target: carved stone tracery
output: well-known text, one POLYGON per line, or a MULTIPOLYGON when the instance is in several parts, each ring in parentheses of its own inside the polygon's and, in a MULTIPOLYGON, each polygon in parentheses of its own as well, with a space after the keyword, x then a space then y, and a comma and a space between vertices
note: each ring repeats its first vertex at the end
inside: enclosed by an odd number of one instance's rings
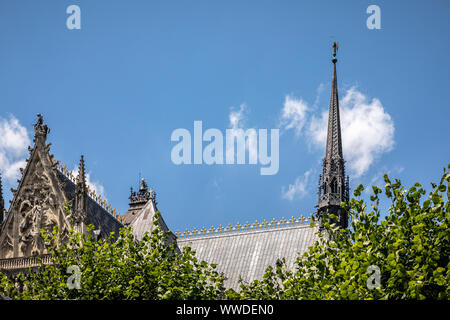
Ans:
POLYGON ((13 229, 12 230, 13 224, 9 223, 5 231, 6 234, 0 247, 0 258, 12 258, 14 253, 13 250, 14 249, 13 244, 13 239, 12 235, 13 229))
POLYGON ((56 200, 56 196, 52 190, 51 183, 49 178, 43 169, 42 164, 38 162, 35 169, 27 183, 23 188, 20 197, 20 206, 18 211, 20 220, 18 229, 19 256, 35 256, 46 252, 45 245, 41 233, 41 228, 50 233, 56 225, 58 227, 58 220, 56 200))

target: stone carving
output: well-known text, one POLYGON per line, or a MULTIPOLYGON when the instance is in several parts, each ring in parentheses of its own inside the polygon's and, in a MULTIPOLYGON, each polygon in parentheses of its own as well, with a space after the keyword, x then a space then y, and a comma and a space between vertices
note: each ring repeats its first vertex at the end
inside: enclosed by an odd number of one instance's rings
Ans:
MULTIPOLYGON (((18 183, 18 188, 13 190, 13 196, 7 218, 0 225, 0 259, 15 259, 22 260, 47 254, 46 244, 41 236, 41 229, 50 232, 57 226, 60 232, 58 242, 63 243, 68 240, 70 228, 83 233, 87 224, 91 223, 99 227, 104 227, 105 235, 112 231, 117 234, 121 225, 115 218, 111 219, 107 211, 97 207, 89 196, 90 191, 83 178, 83 183, 78 183, 73 174, 68 171, 66 166, 62 166, 60 161, 56 161, 53 155, 49 154, 50 144, 46 144, 46 137, 50 131, 48 126, 44 123, 42 115, 38 114, 38 118, 34 126, 35 135, 33 147, 29 147, 30 156, 26 161, 26 168, 21 170, 22 178, 18 183), (66 213, 65 208, 66 200, 71 208, 70 213, 73 217, 66 213), (64 175, 60 175, 59 171, 64 175)), ((85 166, 81 157, 80 167, 85 166)), ((117 214, 109 205, 108 210, 117 214)), ((103 208, 108 205, 104 201, 103 208)))
POLYGON ((148 190, 148 186, 144 178, 142 178, 141 181, 140 188, 138 192, 134 192, 132 187, 130 187, 130 195, 129 197, 130 203, 138 203, 142 202, 144 203, 151 199, 153 199, 154 200, 156 196, 156 192, 152 189, 151 188, 149 192, 148 190))
POLYGON ((46 173, 42 170, 42 165, 38 163, 32 176, 27 185, 23 187, 23 191, 20 197, 19 216, 22 220, 20 221, 18 230, 19 236, 19 254, 25 256, 34 256, 45 252, 45 245, 40 233, 42 229, 51 232, 55 226, 58 226, 57 208, 56 201, 56 197, 52 191, 50 180, 46 173))
POLYGON ((43 117, 42 115, 38 113, 37 115, 38 119, 36 123, 34 125, 35 135, 38 136, 42 136, 45 138, 50 131, 49 127, 43 122, 43 117))
POLYGON ((11 235, 12 229, 12 223, 10 223, 9 226, 8 230, 6 230, 6 234, 4 238, 0 248, 0 252, 2 253, 1 258, 12 258, 13 256, 13 239, 11 235))

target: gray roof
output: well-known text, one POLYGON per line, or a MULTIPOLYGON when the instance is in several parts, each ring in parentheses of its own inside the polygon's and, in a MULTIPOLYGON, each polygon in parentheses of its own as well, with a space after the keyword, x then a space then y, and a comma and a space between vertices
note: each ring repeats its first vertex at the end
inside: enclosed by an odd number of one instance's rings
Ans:
MULTIPOLYGON (((88 195, 87 200, 87 213, 89 222, 93 224, 96 229, 100 229, 100 237, 106 237, 112 232, 118 235, 121 227, 123 227, 122 223, 118 221, 115 217, 106 210, 99 204, 88 195)), ((65 174, 58 170, 56 170, 57 175, 59 179, 63 186, 62 190, 65 194, 69 202, 73 200, 75 196, 75 183, 68 178, 65 174)))
MULTIPOLYGON (((148 200, 146 204, 142 208, 135 210, 130 210, 123 215, 126 226, 130 225, 133 229, 133 233, 137 240, 141 240, 146 232, 150 234, 152 232, 154 224, 153 225, 154 216, 158 210, 154 201, 148 200)), ((161 214, 160 213, 158 223, 162 230, 166 232, 170 232, 161 214)))
POLYGON ((275 265, 277 259, 285 258, 287 267, 292 268, 297 257, 305 252, 318 238, 317 233, 318 227, 310 227, 309 223, 298 224, 284 225, 279 227, 221 233, 182 239, 178 238, 177 242, 180 249, 186 246, 189 246, 196 251, 196 257, 200 260, 204 260, 210 263, 215 263, 219 272, 223 272, 227 278, 225 282, 226 287, 239 290, 239 277, 246 281, 250 281, 262 278, 266 269, 270 265, 275 265))

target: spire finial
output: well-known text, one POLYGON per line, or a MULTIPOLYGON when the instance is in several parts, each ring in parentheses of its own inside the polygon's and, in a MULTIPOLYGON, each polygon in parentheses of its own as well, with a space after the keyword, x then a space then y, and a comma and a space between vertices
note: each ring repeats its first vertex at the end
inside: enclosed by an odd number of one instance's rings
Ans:
POLYGON ((35 135, 35 139, 39 137, 43 137, 45 141, 47 135, 50 131, 49 127, 43 122, 43 117, 39 112, 37 115, 38 118, 35 124, 34 125, 35 135))
POLYGON ((142 177, 141 181, 140 188, 139 190, 145 192, 149 189, 148 188, 147 184, 144 177, 143 179, 142 177))
POLYGON ((338 42, 334 41, 336 42, 333 42, 333 57, 332 62, 335 63, 337 62, 336 53, 338 49, 338 42))
POLYGON ((133 199, 136 195, 137 194, 133 191, 133 187, 131 185, 130 188, 130 195, 128 199, 131 201, 133 201, 133 199))

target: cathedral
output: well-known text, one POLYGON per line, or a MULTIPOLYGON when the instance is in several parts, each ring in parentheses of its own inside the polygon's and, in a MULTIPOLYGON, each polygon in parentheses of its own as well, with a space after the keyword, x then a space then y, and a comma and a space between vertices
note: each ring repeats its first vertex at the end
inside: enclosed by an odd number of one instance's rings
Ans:
MULTIPOLYGON (((56 225, 64 242, 70 229, 83 233, 90 224, 94 225, 94 234, 98 237, 103 237, 112 232, 117 233, 123 226, 131 226, 136 239, 140 240, 146 232, 151 232, 153 228, 153 218, 158 209, 154 190, 148 187, 145 179, 141 179, 139 190, 130 190, 128 211, 122 215, 118 213, 87 185, 84 156, 80 158, 79 170, 76 176, 51 155, 47 137, 50 131, 39 113, 34 128, 34 139, 25 168, 20 170, 22 175, 18 182, 17 189, 11 189, 13 196, 8 209, 5 208, 0 178, 0 272, 13 275, 30 267, 39 267, 38 257, 44 263, 50 263, 50 258, 40 233, 41 228, 50 232, 56 225), (67 204, 71 210, 66 210, 67 204)), ((238 289, 240 279, 247 281, 261 279, 266 268, 279 262, 284 258, 287 267, 292 267, 298 255, 306 251, 317 240, 322 214, 326 212, 335 214, 341 227, 346 228, 348 224, 348 215, 339 203, 349 201, 349 179, 345 175, 345 163, 343 158, 336 68, 337 60, 336 55, 337 43, 333 43, 333 67, 326 150, 322 165, 323 171, 319 178, 318 193, 318 204, 314 213, 308 217, 296 217, 258 221, 251 223, 205 228, 205 227, 183 232, 172 232, 165 223, 162 215, 159 215, 159 226, 169 234, 172 241, 176 242, 179 249, 188 246, 196 251, 197 258, 217 265, 218 272, 224 272, 226 287, 238 289), (315 227, 309 227, 312 219, 320 221, 315 227)))

